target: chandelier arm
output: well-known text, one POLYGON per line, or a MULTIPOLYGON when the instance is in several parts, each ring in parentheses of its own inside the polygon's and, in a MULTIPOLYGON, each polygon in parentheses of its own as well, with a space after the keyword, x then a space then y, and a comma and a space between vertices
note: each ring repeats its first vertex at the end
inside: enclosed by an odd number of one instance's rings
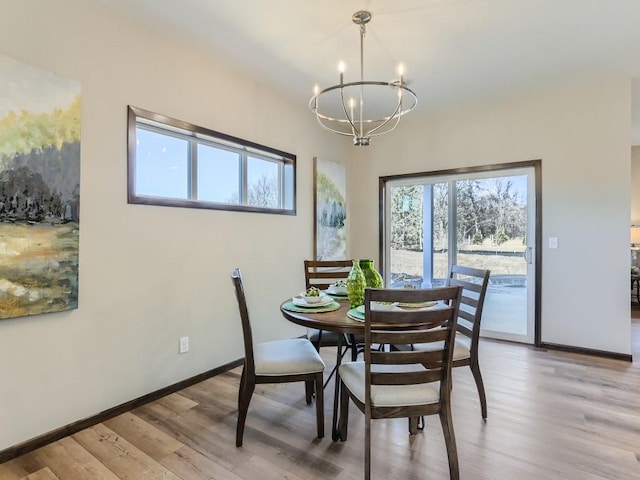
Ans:
POLYGON ((379 126, 374 129, 370 132, 369 131, 368 136, 373 137, 381 136, 382 135, 388 133, 392 131, 396 128, 400 121, 401 117, 397 116, 395 117, 390 117, 389 120, 394 120, 389 128, 379 132, 375 133, 382 125, 379 126))
POLYGON ((353 136, 353 132, 347 132, 338 130, 326 124, 322 121, 324 117, 317 116, 317 120, 320 126, 325 129, 334 133, 345 136, 353 136))
POLYGON ((352 135, 356 136, 360 136, 360 133, 354 123, 352 117, 348 112, 345 104, 344 93, 344 89, 340 87, 340 94, 342 106, 345 116, 352 129, 352 135))
MULTIPOLYGON (((388 117, 379 125, 375 127, 367 133, 367 136, 376 135, 375 132, 379 130, 387 124, 391 120, 395 118, 397 120, 395 124, 391 129, 384 132, 385 133, 391 131, 396 127, 399 122, 401 115, 398 115, 398 112, 401 111, 402 103, 402 93, 399 97, 397 105, 395 111, 388 117)), ((378 135, 382 134, 382 132, 379 134, 378 135)))

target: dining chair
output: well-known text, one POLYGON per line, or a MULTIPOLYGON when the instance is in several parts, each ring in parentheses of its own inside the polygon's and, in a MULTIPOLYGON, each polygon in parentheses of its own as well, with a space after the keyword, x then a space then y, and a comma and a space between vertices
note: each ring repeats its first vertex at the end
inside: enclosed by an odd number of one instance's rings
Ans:
MULTIPOLYGON (((473 375, 478 392, 481 408, 482 418, 486 420, 487 416, 487 405, 485 391, 479 363, 478 352, 479 338, 484 302, 489 281, 490 274, 489 270, 468 267, 457 265, 451 265, 446 285, 460 286, 463 291, 458 316, 456 339, 453 352, 453 367, 469 366, 473 375)), ((430 349, 434 348, 433 344, 425 345, 417 344, 412 347, 417 350, 430 349)))
MULTIPOLYGON (((353 265, 353 260, 304 260, 305 280, 305 288, 315 287, 324 290, 333 284, 338 280, 346 280, 353 265)), ((318 352, 321 346, 329 346, 336 347, 341 340, 343 345, 347 345, 351 353, 352 360, 356 359, 359 352, 358 345, 363 343, 363 338, 357 338, 352 335, 345 336, 342 334, 314 329, 308 329, 308 337, 318 352)))
POLYGON ((429 289, 365 289, 365 317, 364 324, 365 340, 364 361, 343 363, 338 370, 340 381, 340 411, 339 432, 341 440, 346 440, 350 399, 365 416, 365 480, 371 479, 371 420, 389 418, 416 418, 420 416, 438 414, 442 427, 446 446, 451 480, 459 480, 459 466, 451 410, 451 370, 461 288, 454 286, 429 289), (438 305, 428 308, 395 309, 376 310, 371 304, 375 302, 400 302, 410 304, 437 301, 438 305), (372 344, 402 345, 414 343, 426 344, 433 343, 437 346, 431 351, 416 351, 405 349, 382 351, 371 348, 372 344))
POLYGON ((238 397, 238 414, 236 436, 236 447, 242 446, 245 423, 251 398, 256 384, 282 383, 289 382, 305 382, 306 403, 311 404, 313 397, 313 393, 315 388, 316 406, 317 438, 324 437, 324 413, 323 376, 325 365, 322 359, 309 340, 301 338, 271 341, 254 344, 242 277, 240 270, 236 267, 231 275, 236 294, 242 326, 245 356, 238 397))

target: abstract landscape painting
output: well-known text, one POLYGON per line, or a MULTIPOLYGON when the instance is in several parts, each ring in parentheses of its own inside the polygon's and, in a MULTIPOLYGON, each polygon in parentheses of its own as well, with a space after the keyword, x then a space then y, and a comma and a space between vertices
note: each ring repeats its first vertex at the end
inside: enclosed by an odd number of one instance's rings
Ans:
POLYGON ((0 318, 9 318, 75 309, 78 304, 78 290, 81 91, 79 83, 42 70, 9 57, 0 55, 0 318))
POLYGON ((347 215, 346 192, 346 174, 345 167, 338 163, 318 158, 315 159, 315 256, 317 260, 341 260, 347 258, 347 215))

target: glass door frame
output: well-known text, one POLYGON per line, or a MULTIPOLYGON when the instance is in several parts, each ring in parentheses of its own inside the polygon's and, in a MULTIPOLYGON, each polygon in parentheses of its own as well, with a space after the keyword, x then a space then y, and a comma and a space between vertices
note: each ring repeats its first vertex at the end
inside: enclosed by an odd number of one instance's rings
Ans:
MULTIPOLYGON (((395 175, 379 177, 379 253, 381 273, 385 279, 389 260, 386 254, 385 245, 387 241, 387 182, 425 177, 441 177, 456 176, 468 174, 472 176, 481 173, 495 173, 499 175, 502 171, 529 168, 533 168, 533 180, 534 188, 533 197, 535 216, 533 222, 535 229, 532 252, 530 251, 530 263, 533 264, 534 271, 533 328, 533 346, 541 347, 541 306, 542 264, 542 207, 541 160, 530 160, 532 161, 515 162, 482 166, 395 175)), ((531 192, 529 192, 529 201, 531 201, 531 192)))

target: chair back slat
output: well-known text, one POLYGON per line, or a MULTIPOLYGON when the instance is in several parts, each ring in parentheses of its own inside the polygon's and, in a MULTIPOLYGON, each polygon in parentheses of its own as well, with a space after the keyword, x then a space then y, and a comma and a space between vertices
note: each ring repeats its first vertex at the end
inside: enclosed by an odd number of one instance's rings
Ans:
MULTIPOLYGON (((410 325, 421 322, 415 318, 421 318, 420 316, 416 317, 416 313, 415 309, 410 309, 398 311, 380 311, 375 309, 370 312, 372 325, 385 324, 397 325, 404 324, 410 325)), ((446 322, 449 318, 451 309, 448 305, 440 304, 430 309, 427 321, 433 327, 439 326, 446 322)), ((367 308, 365 303, 365 309, 367 308)))
POLYGON ((366 404, 370 403, 371 385, 411 385, 423 383, 440 382, 440 395, 449 395, 451 366, 455 333, 462 288, 457 286, 449 286, 432 289, 365 289, 365 388, 366 404), (429 351, 415 351, 400 349, 387 352, 377 351, 371 348, 373 344, 383 344, 398 345, 407 343, 431 343, 435 347, 429 351), (377 310, 371 308, 372 302, 390 302, 397 301, 415 305, 427 302, 439 302, 434 306, 427 308, 412 308, 404 310, 377 310))
POLYGON ((242 325, 243 336, 245 355, 245 366, 248 374, 254 376, 255 374, 255 367, 253 349, 253 343, 252 332, 243 284, 242 276, 239 268, 235 268, 231 274, 231 278, 234 286, 242 325))
POLYGON ((462 334, 468 337, 472 337, 473 335, 473 330, 464 325, 461 325, 459 322, 457 325, 457 332, 462 334))
POLYGON ((462 303, 467 305, 475 309, 476 308, 478 307, 479 302, 478 298, 475 298, 465 295, 465 291, 463 288, 463 294, 461 300, 462 303))
POLYGON ((338 280, 346 280, 353 264, 352 260, 304 260, 305 276, 305 284, 307 289, 314 286, 322 290, 327 288, 338 280))
POLYGON ((445 360, 445 354, 444 350, 430 351, 419 350, 413 351, 409 350, 400 352, 398 351, 383 352, 373 351, 371 355, 371 361, 372 365, 403 365, 420 364, 426 366, 436 365, 445 360))
POLYGON ((459 319, 461 318, 466 320, 470 323, 474 322, 476 318, 476 316, 475 312, 471 312, 466 310, 459 309, 459 319))
POLYGON ((408 344, 421 343, 424 341, 444 341, 449 333, 444 329, 435 329, 426 332, 409 330, 407 331, 399 331, 393 332, 376 330, 372 330, 372 342, 380 344, 391 344, 395 342, 397 344, 408 344))
MULTIPOLYGON (((482 285, 471 281, 466 280, 462 280, 459 278, 454 277, 450 279, 450 286, 461 286, 464 290, 477 293, 480 293, 482 289, 482 285)), ((476 277, 476 275, 470 275, 467 276, 476 277)))
POLYGON ((371 385, 411 385, 429 383, 440 381, 442 377, 442 373, 438 370, 432 369, 431 370, 427 370, 407 372, 394 372, 394 374, 374 372, 371 373, 371 385))

